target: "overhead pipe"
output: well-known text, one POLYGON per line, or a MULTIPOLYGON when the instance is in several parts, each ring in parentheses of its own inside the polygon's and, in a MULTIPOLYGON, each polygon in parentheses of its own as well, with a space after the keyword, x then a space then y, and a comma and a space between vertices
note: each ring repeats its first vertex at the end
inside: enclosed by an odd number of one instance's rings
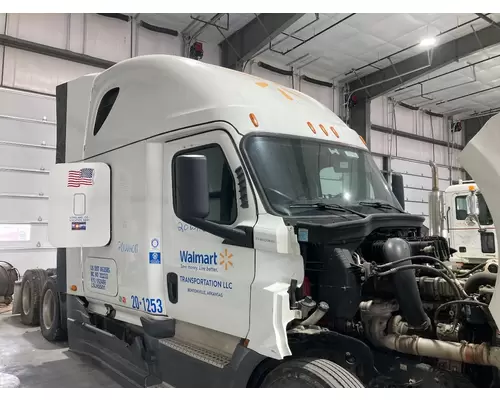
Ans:
MULTIPOLYGON (((298 33, 307 27, 315 23, 320 19, 319 14, 320 13, 315 13, 315 19, 306 24, 289 34, 282 32, 283 35, 288 36, 278 41, 273 44, 270 41, 269 50, 273 52, 280 53, 281 55, 281 52, 272 48, 273 46, 275 47, 289 38, 304 42, 302 41, 306 40, 295 36, 298 33)), ((268 49, 264 49, 265 52, 268 49)))
POLYGON ((319 80, 309 77, 306 75, 302 75, 301 78, 305 81, 309 83, 325 87, 331 88, 333 87, 333 83, 319 80))
MULTIPOLYGON (((420 42, 415 44, 407 47, 403 49, 386 56, 362 66, 340 75, 337 78, 343 75, 347 76, 355 72, 357 72, 368 67, 378 68, 372 65, 378 63, 381 61, 395 56, 420 45, 420 42)), ((470 20, 465 22, 454 27, 440 33, 435 37, 439 37, 446 34, 451 32, 459 28, 467 25, 480 19, 479 17, 470 20)))
POLYGON ((457 68, 453 70, 445 72, 441 74, 419 81, 415 83, 397 88, 394 92, 402 91, 417 85, 421 85, 422 84, 448 75, 468 68, 473 67, 477 65, 500 57, 500 53, 499 55, 492 56, 486 59, 475 62, 462 67, 457 68))
POLYGON ((477 13, 475 14, 479 16, 479 17, 498 29, 500 29, 500 24, 496 22, 487 16, 487 14, 477 13))
POLYGON ((352 13, 338 21, 326 28, 306 39, 300 43, 284 52, 275 51, 282 55, 286 55, 292 51, 298 48, 313 39, 327 31, 347 20, 355 15, 355 13, 352 13))
POLYGON ((109 18, 120 20, 124 22, 129 22, 131 17, 125 14, 117 13, 97 13, 97 15, 98 15, 109 18))
POLYGON ((140 26, 145 29, 153 32, 165 34, 175 37, 179 36, 179 32, 176 30, 154 25, 148 23, 143 20, 142 19, 139 23, 140 26))
POLYGON ((478 91, 471 93, 466 94, 461 96, 458 96, 454 98, 442 101, 437 102, 436 105, 439 105, 451 102, 467 97, 472 96, 486 92, 492 90, 500 88, 500 84, 496 86, 492 87, 478 91))
POLYGON ((262 68, 278 74, 289 76, 293 76, 293 74, 292 70, 286 70, 278 68, 263 62, 258 62, 257 65, 262 68))

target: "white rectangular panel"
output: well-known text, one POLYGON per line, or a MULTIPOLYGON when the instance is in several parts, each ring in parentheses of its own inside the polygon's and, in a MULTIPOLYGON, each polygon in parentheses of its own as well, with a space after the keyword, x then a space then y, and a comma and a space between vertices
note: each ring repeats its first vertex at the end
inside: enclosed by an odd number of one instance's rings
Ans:
POLYGON ((50 174, 49 227, 49 235, 50 241, 54 246, 70 248, 75 247, 101 247, 107 245, 110 239, 110 204, 111 198, 110 175, 110 169, 108 165, 103 163, 67 163, 54 165, 50 174))

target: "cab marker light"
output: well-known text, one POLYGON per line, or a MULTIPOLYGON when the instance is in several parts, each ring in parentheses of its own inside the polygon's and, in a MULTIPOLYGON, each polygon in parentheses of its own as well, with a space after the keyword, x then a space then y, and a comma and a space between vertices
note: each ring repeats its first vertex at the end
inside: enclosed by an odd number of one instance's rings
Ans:
POLYGON ((259 123, 256 117, 253 113, 250 113, 249 116, 251 121, 255 127, 258 127, 259 125, 259 123))
POLYGON ((316 134, 316 131, 312 123, 311 122, 307 122, 307 124, 313 133, 316 134))
POLYGON ((328 133, 325 127, 321 124, 319 126, 325 135, 328 136, 328 133))
POLYGON ((330 129, 334 134, 337 138, 339 138, 339 134, 338 133, 333 126, 330 126, 330 129))
POLYGON ((469 191, 473 192, 471 191, 475 191, 476 187, 474 185, 471 185, 468 187, 469 191))
POLYGON ((73 291, 77 291, 77 286, 75 285, 71 285, 70 290, 73 291))
POLYGON ((359 136, 362 142, 365 146, 367 145, 365 140, 360 134, 359 136))

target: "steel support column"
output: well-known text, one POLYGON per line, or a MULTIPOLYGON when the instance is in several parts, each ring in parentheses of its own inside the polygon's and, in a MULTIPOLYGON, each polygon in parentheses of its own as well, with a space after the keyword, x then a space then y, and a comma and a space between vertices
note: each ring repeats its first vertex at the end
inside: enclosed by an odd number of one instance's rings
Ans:
POLYGON ((371 103, 369 99, 360 99, 356 105, 352 108, 350 110, 349 126, 359 134, 366 142, 369 149, 371 144, 370 131, 371 127, 370 114, 370 103, 371 103))
POLYGON ((221 62, 222 66, 234 69, 241 69, 243 63, 251 59, 254 54, 272 41, 276 37, 303 16, 305 14, 264 13, 260 14, 246 25, 229 36, 220 43, 221 51, 221 62))

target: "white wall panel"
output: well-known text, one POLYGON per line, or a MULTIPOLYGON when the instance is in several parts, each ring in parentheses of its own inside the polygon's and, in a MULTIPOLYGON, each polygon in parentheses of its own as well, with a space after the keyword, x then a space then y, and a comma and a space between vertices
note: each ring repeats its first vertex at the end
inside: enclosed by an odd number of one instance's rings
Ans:
POLYGON ((376 153, 383 154, 389 154, 392 145, 392 155, 396 155, 397 141, 397 136, 374 130, 371 130, 371 151, 376 153))
POLYGON ((383 158, 379 156, 373 155, 373 158, 375 163, 380 170, 383 170, 383 158))
POLYGON ((131 57, 131 26, 129 22, 119 20, 94 14, 85 14, 84 37, 84 53, 88 55, 108 60, 117 62, 131 57))
POLYGON ((402 137, 397 137, 397 155, 403 157, 419 160, 428 161, 432 159, 432 144, 416 140, 406 138, 402 137))
POLYGON ((388 112, 388 102, 386 97, 379 97, 372 100, 370 105, 371 123, 377 125, 384 126, 388 126, 387 120, 388 112))
POLYGON ((101 69, 73 62, 42 55, 11 48, 6 48, 5 55, 3 80, 2 84, 9 87, 34 91, 42 93, 55 94, 55 89, 57 85, 87 74, 101 71, 101 69))
POLYGON ((137 55, 157 54, 161 54, 182 55, 182 41, 180 36, 176 37, 151 31, 138 26, 137 31, 137 40, 138 42, 137 55))
POLYGON ((217 44, 219 43, 211 43, 203 42, 204 55, 202 61, 208 64, 216 65, 220 65, 221 50, 219 45, 217 44))
POLYGON ((69 38, 68 37, 69 46, 69 50, 78 53, 84 53, 84 31, 85 21, 84 14, 70 14, 69 28, 68 32, 69 38))
POLYGON ((0 191, 6 193, 41 193, 48 194, 49 186, 49 174, 40 172, 40 173, 13 171, 7 171, 0 171, 0 191))
MULTIPOLYGON (((416 133, 416 111, 405 108, 400 106, 396 106, 396 115, 395 122, 396 124, 395 129, 414 134, 416 133)), ((389 122, 388 126, 392 126, 391 124, 392 114, 391 116, 392 111, 392 107, 390 107, 389 122)))
POLYGON ((55 162, 55 150, 49 149, 50 148, 45 149, 5 145, 1 143, 0 144, 1 164, 5 166, 20 168, 37 169, 42 169, 40 168, 49 169, 55 162))
POLYGON ((312 97, 324 105, 332 111, 334 107, 334 93, 333 88, 324 87, 324 86, 317 85, 307 82, 302 79, 297 77, 296 80, 300 80, 299 81, 298 89, 302 92, 312 97))
MULTIPOLYGON (((56 120, 55 98, 50 96, 41 95, 8 89, 4 88, 0 88, 0 115, 7 117, 24 118, 37 121, 41 123, 45 120, 54 124, 56 120)), ((53 128, 55 133, 55 124, 53 128)))
POLYGON ((64 49, 68 48, 69 14, 62 14, 8 14, 6 34, 18 38, 50 46, 64 49))
POLYGON ((43 221, 48 219, 48 201, 43 198, 30 198, 8 197, 0 197, 0 221, 37 221, 40 217, 43 221))
MULTIPOLYGON (((54 123, 32 122, 23 120, 7 118, 0 116, 0 129, 2 140, 22 143, 52 146, 55 146, 56 142, 55 137, 56 127, 54 123)), ((0 106, 0 111, 2 111, 1 104, 0 106)))

